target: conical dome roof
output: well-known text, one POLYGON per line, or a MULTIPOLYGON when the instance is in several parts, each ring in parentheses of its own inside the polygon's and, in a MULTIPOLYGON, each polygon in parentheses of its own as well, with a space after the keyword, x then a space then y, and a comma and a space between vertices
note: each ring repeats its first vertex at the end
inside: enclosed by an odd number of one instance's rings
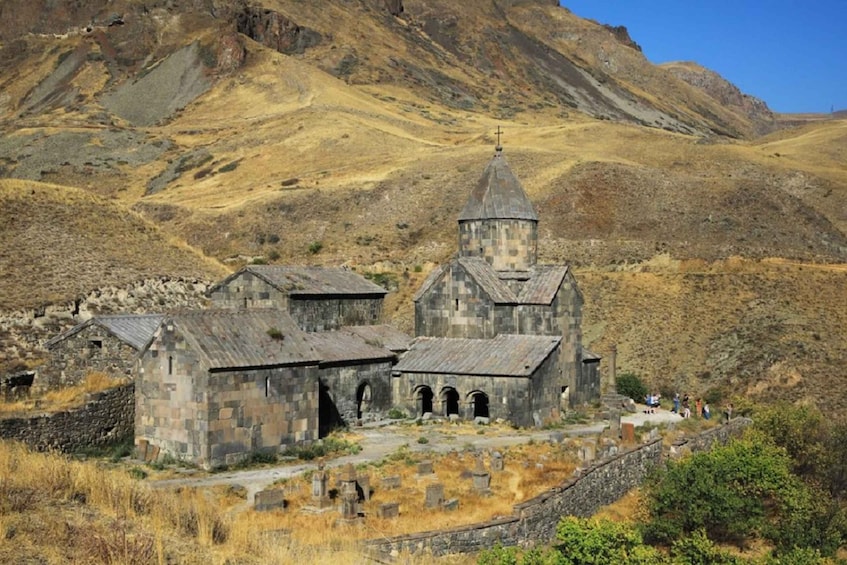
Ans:
POLYGON ((494 219, 518 219, 538 221, 537 215, 530 201, 518 180, 512 172, 501 151, 499 149, 486 167, 481 177, 469 198, 459 217, 459 221, 494 219))

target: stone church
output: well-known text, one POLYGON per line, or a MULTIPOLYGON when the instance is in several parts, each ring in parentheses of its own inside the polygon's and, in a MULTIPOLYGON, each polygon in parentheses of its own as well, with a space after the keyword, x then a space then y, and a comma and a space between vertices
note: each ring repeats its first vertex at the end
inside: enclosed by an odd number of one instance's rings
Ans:
POLYGON ((566 265, 538 265, 538 215, 498 146, 458 219, 459 247, 457 256, 431 273, 415 296, 415 343, 394 368, 395 403, 403 401, 409 410, 419 413, 427 411, 463 418, 504 418, 520 425, 536 425, 559 418, 562 398, 572 407, 599 398, 599 358, 582 349, 581 328, 583 298, 572 272, 566 265))

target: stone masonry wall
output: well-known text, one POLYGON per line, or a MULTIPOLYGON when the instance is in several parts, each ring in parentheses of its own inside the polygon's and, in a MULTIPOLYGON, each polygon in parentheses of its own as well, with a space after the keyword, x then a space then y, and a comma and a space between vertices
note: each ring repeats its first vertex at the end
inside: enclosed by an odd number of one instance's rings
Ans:
POLYGON ((114 376, 130 376, 139 352, 99 326, 95 325, 84 328, 78 333, 56 343, 50 349, 50 360, 38 370, 38 386, 48 388, 78 384, 83 382, 89 372, 98 371, 114 376))
POLYGON ((482 257, 497 270, 505 270, 518 271, 527 270, 537 262, 537 221, 510 219, 482 220, 464 221, 459 223, 459 256, 470 257, 482 257))
MULTIPOLYGON (((546 544, 554 540, 557 525, 562 516, 570 515, 588 517, 596 513, 599 508, 615 501, 642 483, 653 469, 664 462, 662 442, 660 438, 598 462, 583 470, 579 477, 573 478, 556 488, 515 506, 513 515, 486 522, 444 530, 425 532, 366 542, 368 550, 381 557, 403 553, 431 554, 435 556, 460 553, 471 553, 488 549, 498 542, 504 546, 546 544)), ((708 449, 716 442, 724 442, 738 434, 752 422, 748 419, 738 418, 723 426, 682 442, 693 451, 708 449)))
POLYGON ((134 427, 134 384, 129 384, 86 396, 86 403, 78 409, 21 418, 0 419, 0 438, 20 441, 37 450, 55 449, 65 452, 71 452, 90 447, 104 446, 132 438, 134 427))

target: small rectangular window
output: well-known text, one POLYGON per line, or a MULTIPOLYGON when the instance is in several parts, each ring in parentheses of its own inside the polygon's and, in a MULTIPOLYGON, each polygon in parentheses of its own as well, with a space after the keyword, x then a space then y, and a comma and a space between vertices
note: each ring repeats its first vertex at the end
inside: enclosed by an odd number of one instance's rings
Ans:
POLYGON ((170 356, 168 358, 168 375, 172 375, 173 373, 173 358, 174 357, 170 356))
POLYGON ((94 349, 102 349, 102 340, 100 339, 91 339, 93 340, 89 340, 89 348, 94 349))
POLYGON ((458 311, 459 309, 459 299, 455 299, 455 310, 458 311))

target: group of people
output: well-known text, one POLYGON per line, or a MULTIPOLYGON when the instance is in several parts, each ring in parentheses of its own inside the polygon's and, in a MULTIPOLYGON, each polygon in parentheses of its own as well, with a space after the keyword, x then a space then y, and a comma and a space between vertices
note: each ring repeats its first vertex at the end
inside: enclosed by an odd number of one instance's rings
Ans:
MULTIPOLYGON (((690 400, 687 394, 682 397, 682 399, 678 393, 673 396, 673 403, 672 412, 680 415, 684 418, 689 418, 693 415, 690 400)), ((704 402, 701 398, 697 398, 694 403, 694 417, 710 420, 712 416, 711 409, 708 402, 704 402)), ((645 413, 655 413, 655 409, 660 408, 660 403, 661 395, 657 393, 648 393, 645 397, 646 408, 645 413)), ((728 404, 723 413, 727 422, 732 418, 733 408, 732 403, 728 404)))
MULTIPOLYGON (((691 410, 689 397, 686 393, 681 400, 678 393, 674 395, 672 412, 679 414, 684 418, 691 418, 691 410)), ((697 398, 695 402, 695 417, 709 420, 711 417, 711 410, 707 402, 704 403, 701 398, 697 398)))

